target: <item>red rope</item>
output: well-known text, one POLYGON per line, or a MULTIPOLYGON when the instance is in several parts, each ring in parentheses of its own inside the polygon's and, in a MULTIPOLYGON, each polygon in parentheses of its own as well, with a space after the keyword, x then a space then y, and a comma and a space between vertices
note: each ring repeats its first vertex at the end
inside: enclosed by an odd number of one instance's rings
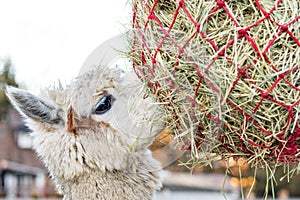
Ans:
MULTIPOLYGON (((288 116, 287 121, 281 132, 276 135, 278 139, 278 148, 270 149, 270 146, 264 145, 249 138, 243 133, 245 127, 242 125, 240 131, 236 133, 240 138, 239 147, 246 153, 252 153, 253 150, 244 144, 248 142, 250 145, 264 149, 269 149, 273 152, 269 153, 280 162, 300 161, 300 128, 297 122, 295 125, 294 132, 287 134, 289 125, 297 119, 295 115, 295 107, 300 104, 300 99, 292 104, 286 104, 275 99, 271 94, 280 82, 283 81, 293 89, 300 91, 300 86, 289 82, 286 77, 296 70, 299 70, 299 63, 296 63, 290 70, 280 73, 280 71, 268 56, 267 54, 279 37, 283 34, 287 34, 295 43, 300 48, 300 41, 293 33, 290 27, 300 19, 300 15, 292 19, 287 24, 281 24, 275 21, 271 16, 281 3, 281 0, 277 0, 269 11, 265 10, 258 0, 253 0, 256 7, 263 15, 260 19, 246 27, 241 28, 238 21, 235 16, 231 13, 226 0, 216 0, 216 4, 211 10, 201 25, 193 16, 183 0, 178 1, 169 27, 165 28, 157 16, 156 11, 159 0, 155 0, 151 6, 146 0, 138 0, 135 4, 141 3, 148 10, 149 14, 146 22, 142 26, 140 23, 136 13, 139 12, 136 5, 133 8, 133 28, 140 37, 140 41, 135 35, 134 40, 134 47, 137 43, 145 50, 139 53, 144 66, 146 66, 148 73, 135 66, 136 73, 142 77, 149 73, 153 79, 155 76, 155 70, 159 70, 160 66, 156 62, 157 56, 166 39, 169 39, 178 51, 177 58, 185 57, 191 63, 195 63, 185 50, 186 45, 188 45, 194 37, 199 36, 208 43, 209 46, 217 52, 212 60, 207 65, 203 73, 196 64, 191 64, 199 77, 198 83, 193 96, 187 96, 186 100, 190 102, 192 106, 192 113, 196 109, 201 109, 201 105, 197 104, 196 98, 203 81, 217 94, 224 100, 224 98, 213 82, 206 77, 204 73, 209 71, 213 67, 216 60, 224 57, 226 61, 237 69, 238 73, 236 80, 232 83, 231 92, 242 78, 248 79, 250 84, 260 93, 260 102, 255 106, 250 114, 230 100, 226 98, 226 102, 235 110, 243 114, 246 120, 246 124, 251 124, 267 136, 272 136, 273 134, 260 125, 253 117, 264 101, 270 101, 281 106, 288 111, 288 116), (203 27, 216 12, 224 12, 229 18, 238 30, 237 38, 231 39, 227 44, 220 47, 202 31, 203 27), (226 55, 226 50, 236 43, 236 39, 246 38, 246 40, 256 52, 256 57, 245 66, 239 66, 226 55), (276 79, 270 87, 265 89, 259 88, 255 82, 251 80, 251 72, 248 71, 260 60, 265 60, 272 69, 278 74, 276 79), (185 43, 181 47, 170 35, 172 30, 180 12, 184 12, 196 30, 185 43), (278 32, 272 36, 266 46, 261 50, 256 42, 249 34, 250 30, 267 21, 278 27, 278 32), (144 35, 146 29, 154 23, 161 30, 164 36, 156 47, 154 52, 148 45, 144 35), (146 58, 151 60, 151 65, 147 62, 146 58)), ((221 121, 220 116, 214 117, 208 114, 206 115, 214 124, 219 126, 221 121)), ((225 144, 226 140, 223 136, 219 136, 218 140, 224 143, 223 148, 228 152, 234 152, 231 148, 225 144)), ((148 83, 154 92, 160 91, 160 83, 148 83)), ((198 137, 203 138, 201 132, 204 128, 200 123, 198 128, 199 132, 198 137)), ((177 60, 174 65, 174 70, 173 74, 175 77, 179 62, 177 60)), ((172 104, 172 100, 168 98, 167 94, 164 94, 167 102, 172 104)), ((174 88, 175 83, 169 79, 170 87, 174 88)), ((177 87, 177 92, 183 93, 177 87)), ((133 48, 133 52, 140 50, 133 48)), ((228 128, 224 123, 223 128, 228 128)), ((177 114, 174 113, 175 119, 177 114)))

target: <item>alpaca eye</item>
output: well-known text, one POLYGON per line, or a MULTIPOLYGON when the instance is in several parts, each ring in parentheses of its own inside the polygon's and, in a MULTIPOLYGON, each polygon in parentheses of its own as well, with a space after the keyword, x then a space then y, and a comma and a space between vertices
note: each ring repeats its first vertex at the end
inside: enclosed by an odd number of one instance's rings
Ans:
POLYGON ((107 112, 109 110, 110 110, 115 99, 112 95, 106 95, 102 97, 98 102, 95 107, 95 114, 103 114, 107 112))

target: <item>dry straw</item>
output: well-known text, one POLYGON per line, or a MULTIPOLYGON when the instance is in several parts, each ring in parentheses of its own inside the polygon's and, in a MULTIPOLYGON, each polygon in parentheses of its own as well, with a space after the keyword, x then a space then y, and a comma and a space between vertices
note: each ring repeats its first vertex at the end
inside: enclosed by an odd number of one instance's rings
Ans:
POLYGON ((191 149, 192 160, 187 164, 197 165, 205 164, 217 159, 246 158, 252 166, 277 166, 283 164, 298 163, 300 159, 300 51, 300 2, 296 0, 243 0, 239 1, 231 0, 224 1, 200 0, 135 0, 133 4, 134 15, 133 20, 134 43, 131 56, 136 72, 149 87, 166 113, 169 125, 173 130, 179 141, 185 143, 185 149, 191 149))

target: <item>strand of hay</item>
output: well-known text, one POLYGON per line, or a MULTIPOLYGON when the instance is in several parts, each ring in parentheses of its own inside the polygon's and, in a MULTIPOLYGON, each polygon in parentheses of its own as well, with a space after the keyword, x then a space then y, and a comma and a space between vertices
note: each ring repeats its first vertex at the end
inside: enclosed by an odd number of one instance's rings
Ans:
POLYGON ((156 97, 157 101, 161 103, 167 117, 169 126, 173 128, 174 132, 178 139, 186 144, 184 149, 190 149, 192 158, 189 164, 194 165, 205 164, 217 159, 246 158, 252 166, 278 165, 300 162, 300 66, 300 2, 296 0, 279 0, 275 1, 263 0, 243 0, 239 1, 231 0, 206 1, 202 0, 168 0, 133 0, 133 28, 134 36, 133 49, 131 55, 137 75, 148 85, 150 90, 156 97))

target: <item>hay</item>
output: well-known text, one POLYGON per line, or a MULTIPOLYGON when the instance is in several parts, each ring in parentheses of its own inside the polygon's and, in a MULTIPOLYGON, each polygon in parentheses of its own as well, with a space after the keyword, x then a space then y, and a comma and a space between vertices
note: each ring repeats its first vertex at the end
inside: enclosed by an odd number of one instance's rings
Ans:
POLYGON ((300 2, 296 0, 271 1, 267 0, 254 1, 246 0, 211 1, 193 0, 186 1, 146 0, 142 1, 136 0, 133 4, 133 26, 134 38, 133 49, 130 56, 133 60, 134 68, 139 77, 146 83, 166 113, 168 125, 173 128, 174 133, 179 141, 185 143, 184 149, 190 149, 192 158, 189 164, 198 165, 220 159, 245 158, 253 166, 278 165, 290 163, 298 163, 300 159, 300 67, 300 2))

